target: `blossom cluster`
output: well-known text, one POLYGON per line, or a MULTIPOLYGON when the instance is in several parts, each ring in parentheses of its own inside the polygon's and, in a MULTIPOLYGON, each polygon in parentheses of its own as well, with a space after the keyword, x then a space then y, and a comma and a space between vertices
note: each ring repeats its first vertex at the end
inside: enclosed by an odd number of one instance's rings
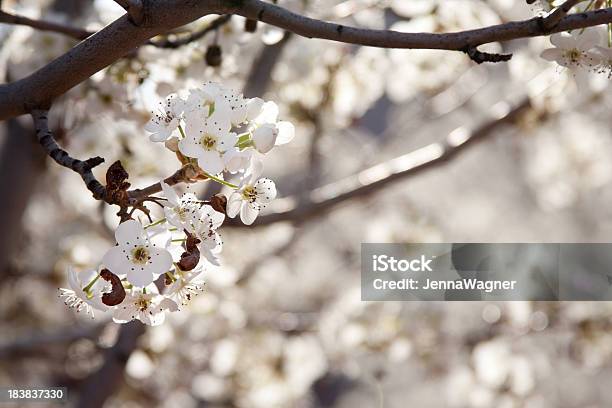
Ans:
POLYGON ((551 35, 550 40, 554 48, 550 48, 543 51, 541 55, 544 59, 558 63, 559 65, 573 70, 580 69, 607 74, 609 78, 612 77, 612 48, 602 46, 602 37, 597 29, 588 29, 583 31, 577 30, 570 33, 564 32, 551 35))
POLYGON ((244 224, 252 225, 262 208, 276 197, 276 186, 272 180, 260 177, 263 170, 263 155, 278 145, 287 143, 293 138, 294 130, 292 123, 278 121, 278 106, 273 102, 265 102, 259 98, 246 99, 241 95, 216 83, 206 83, 203 87, 191 90, 184 98, 175 93, 167 97, 145 127, 152 142, 163 142, 167 148, 175 153, 182 166, 192 170, 192 180, 206 180, 218 182, 233 190, 228 199, 219 194, 205 201, 188 191, 180 196, 173 187, 162 181, 160 185, 163 197, 151 197, 152 201, 163 206, 163 216, 145 225, 131 216, 121 222, 115 232, 116 245, 107 251, 97 269, 79 273, 69 269, 69 289, 59 289, 67 305, 94 316, 94 310, 111 311, 115 322, 124 323, 136 319, 150 325, 158 325, 164 321, 166 313, 177 311, 204 289, 203 274, 211 268, 220 265, 219 258, 222 248, 222 239, 217 231, 227 216, 232 218, 238 215, 244 224), (238 179, 235 184, 225 179, 224 173, 238 179))

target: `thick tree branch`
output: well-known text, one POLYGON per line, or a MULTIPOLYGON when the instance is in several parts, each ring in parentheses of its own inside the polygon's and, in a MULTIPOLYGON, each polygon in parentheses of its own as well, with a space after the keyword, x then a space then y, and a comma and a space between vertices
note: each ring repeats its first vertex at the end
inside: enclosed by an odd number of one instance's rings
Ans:
MULTIPOLYGON (((475 143, 482 140, 491 135, 502 126, 514 122, 524 114, 531 106, 530 100, 526 98, 502 116, 484 124, 469 134, 464 130, 453 132, 441 142, 433 143, 417 150, 383 163, 364 170, 354 175, 313 190, 308 196, 308 200, 300 200, 294 196, 276 200, 276 207, 284 209, 257 218, 253 226, 260 226, 282 221, 300 222, 323 213, 333 207, 348 200, 369 195, 394 182, 401 180, 448 161, 475 143)), ((224 225, 239 226, 239 221, 228 219, 224 225)))
POLYGON ((100 157, 94 157, 84 161, 73 158, 63 149, 56 142, 48 126, 48 111, 35 109, 31 113, 33 118, 38 141, 52 159, 61 166, 71 169, 80 175, 87 187, 93 194, 94 198, 101 200, 105 198, 106 192, 105 188, 95 177, 91 170, 105 161, 100 157))
POLYGON ((544 29, 541 22, 542 18, 538 17, 523 21, 506 23, 482 28, 451 33, 405 33, 388 30, 376 30, 357 28, 322 21, 306 17, 292 12, 275 5, 258 0, 243 0, 243 6, 235 12, 245 17, 258 20, 287 30, 308 38, 317 38, 362 45, 386 48, 441 49, 458 51, 488 43, 507 41, 521 38, 545 35, 551 32, 557 32, 603 24, 612 22, 612 8, 598 10, 582 13, 578 13, 562 18, 551 30, 544 29))
POLYGON ((0 10, 0 23, 28 26, 38 30, 53 32, 63 34, 81 41, 94 33, 82 29, 48 21, 36 20, 25 17, 12 14, 0 10))
POLYGON ((214 0, 161 0, 143 2, 144 22, 137 27, 126 14, 100 31, 82 41, 65 54, 23 79, 0 87, 0 120, 27 113, 36 108, 46 108, 56 98, 155 36, 209 14, 237 14, 271 24, 303 36, 363 45, 388 48, 403 48, 465 50, 482 44, 545 35, 550 33, 582 28, 603 24, 612 23, 612 8, 601 9, 569 15, 563 18, 550 31, 543 28, 541 17, 518 22, 513 22, 472 30, 450 33, 403 33, 392 31, 355 28, 313 19, 296 14, 275 5, 257 0, 234 0, 230 1, 214 0))

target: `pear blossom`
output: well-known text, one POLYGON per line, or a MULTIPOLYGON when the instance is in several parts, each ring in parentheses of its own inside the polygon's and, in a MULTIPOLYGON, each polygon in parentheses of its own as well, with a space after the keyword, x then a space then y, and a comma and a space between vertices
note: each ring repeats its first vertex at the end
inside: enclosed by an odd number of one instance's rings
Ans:
POLYGON ((595 46, 594 54, 599 58, 599 64, 596 70, 600 73, 607 73, 609 79, 612 78, 612 48, 607 47, 595 46))
POLYGON ((239 188, 230 195, 227 205, 227 215, 233 219, 239 212, 241 220, 244 224, 249 225, 253 223, 258 215, 261 209, 275 198, 277 193, 275 184, 272 180, 265 178, 259 178, 260 174, 263 169, 261 162, 256 162, 239 186, 239 188))
POLYGON ((215 175, 220 173, 225 169, 225 165, 223 157, 226 152, 237 149, 234 147, 238 139, 237 133, 231 132, 230 106, 222 102, 215 102, 213 114, 203 113, 198 111, 190 113, 186 119, 186 137, 178 142, 179 151, 185 156, 196 159, 200 168, 207 172, 215 175))
POLYGON ((208 213, 193 221, 194 234, 200 241, 198 248, 202 256, 212 264, 216 266, 220 265, 218 257, 222 250, 223 241, 217 230, 224 218, 223 214, 218 213, 209 207, 202 208, 208 213), (221 220, 217 214, 223 216, 221 220))
POLYGON ((221 226, 226 216, 209 206, 203 206, 200 218, 194 219, 192 220, 194 235, 201 241, 198 245, 201 254, 210 262, 214 265, 219 265, 218 256, 222 250, 222 239, 216 230, 221 226))
POLYGON ((152 234, 144 229, 140 222, 133 220, 129 220, 120 224, 114 233, 118 245, 106 251, 102 262, 111 272, 120 277, 127 276, 127 280, 133 285, 139 287, 145 287, 153 282, 158 277, 169 270, 172 265, 172 256, 166 249, 151 242, 152 234))
POLYGON ((294 126, 290 123, 285 121, 277 121, 279 110, 277 105, 273 102, 260 103, 259 101, 252 101, 251 110, 255 110, 255 107, 259 107, 259 113, 250 112, 254 117, 249 123, 249 129, 251 133, 254 147, 261 153, 267 153, 276 145, 282 145, 288 143, 293 139, 295 132, 294 126))
POLYGON ((165 319, 165 311, 173 312, 178 310, 178 305, 171 299, 165 296, 160 295, 155 284, 151 284, 141 289, 135 289, 127 294, 123 302, 115 308, 113 315, 113 321, 117 323, 125 323, 136 319, 147 325, 156 326, 162 324, 165 319))
POLYGON ((192 229, 191 221, 194 217, 199 218, 201 206, 197 197, 192 193, 185 193, 180 198, 174 189, 164 182, 161 182, 162 190, 169 203, 164 204, 164 214, 167 221, 172 225, 181 230, 185 229, 191 231, 192 229))
POLYGON ((252 150, 245 150, 241 151, 233 149, 226 152, 224 156, 225 168, 229 173, 235 173, 246 170, 250 165, 252 157, 252 150))
POLYGON ((203 274, 201 265, 190 271, 182 271, 178 267, 176 273, 177 277, 165 291, 165 295, 174 301, 179 305, 186 305, 191 300, 193 296, 196 296, 204 290, 203 274))
POLYGON ((166 98, 165 102, 160 104, 160 112, 155 114, 145 126, 144 129, 152 134, 150 136, 150 140, 156 142, 165 142, 179 126, 182 115, 185 108, 185 103, 177 94, 171 94, 166 98))
POLYGON ((565 32, 554 34, 550 37, 550 41, 556 47, 544 50, 541 54, 542 58, 551 61, 555 61, 560 65, 571 69, 580 68, 590 68, 596 65, 596 59, 592 51, 597 44, 600 38, 599 33, 595 30, 586 30, 583 32, 574 32, 570 34, 565 32))
POLYGON ((79 312, 83 310, 94 319, 94 309, 104 311, 109 308, 102 301, 101 297, 108 289, 108 284, 98 276, 98 271, 94 270, 85 271, 78 273, 72 267, 68 267, 68 283, 71 288, 60 288, 60 298, 64 298, 65 304, 79 312), (95 282, 91 286, 87 287, 91 282, 95 282))

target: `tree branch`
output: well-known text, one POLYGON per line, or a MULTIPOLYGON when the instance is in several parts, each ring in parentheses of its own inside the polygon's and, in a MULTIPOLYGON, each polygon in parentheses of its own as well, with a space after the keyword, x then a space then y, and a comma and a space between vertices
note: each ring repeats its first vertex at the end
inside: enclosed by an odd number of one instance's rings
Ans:
POLYGON ((76 159, 70 156, 68 152, 61 148, 54 139, 53 135, 48 126, 48 111, 35 109, 31 113, 33 119, 38 141, 52 159, 61 166, 71 169, 80 175, 87 187, 93 194, 94 198, 101 200, 105 199, 106 191, 105 187, 95 178, 91 170, 105 161, 100 157, 94 157, 84 161, 76 159))
POLYGON ((387 30, 374 30, 349 27, 301 16, 272 4, 256 0, 201 0, 197 2, 182 0, 161 0, 153 2, 143 2, 143 13, 147 18, 137 27, 126 14, 103 29, 82 41, 69 51, 24 79, 0 87, 0 120, 30 112, 33 108, 45 108, 56 98, 155 36, 209 14, 237 14, 276 26, 306 37, 326 39, 348 43, 387 48, 442 49, 459 51, 487 43, 511 40, 612 23, 612 8, 601 9, 565 16, 550 30, 544 29, 541 17, 518 22, 511 22, 478 29, 451 33, 404 33, 387 30))
MULTIPOLYGON (((529 98, 526 98, 502 116, 484 124, 469 134, 462 129, 449 134, 444 141, 431 144, 381 164, 368 168, 354 175, 313 190, 306 201, 293 197, 276 200, 276 207, 284 208, 276 212, 258 217, 252 226, 260 226, 282 221, 300 222, 320 214, 339 204, 351 199, 371 194, 394 182, 401 180, 446 162, 453 158, 468 147, 484 139, 492 134, 502 126, 514 122, 532 107, 529 98)), ((224 225, 235 226, 242 225, 234 219, 226 221, 224 225)))
POLYGON ((36 20, 25 17, 12 14, 0 10, 0 23, 19 25, 28 26, 39 30, 53 32, 66 35, 75 39, 80 40, 85 39, 94 33, 92 32, 74 27, 52 22, 40 20, 36 20))
POLYGON ((564 3, 555 9, 548 15, 541 20, 542 25, 545 30, 550 30, 558 24, 568 13, 572 7, 585 0, 566 0, 564 3))
POLYGON ((388 30, 376 30, 351 27, 310 18, 297 14, 278 6, 258 0, 243 0, 243 6, 235 12, 245 17, 258 20, 287 30, 308 38, 317 38, 354 44, 386 48, 439 49, 460 51, 472 47, 488 43, 506 41, 521 38, 545 35, 551 32, 557 32, 603 24, 612 22, 612 8, 603 9, 570 15, 560 19, 556 25, 549 30, 544 29, 541 22, 542 18, 538 17, 523 21, 506 23, 482 28, 451 33, 405 33, 388 30))
POLYGON ((175 40, 169 40, 169 39, 158 41, 150 41, 150 44, 159 48, 171 49, 175 49, 200 39, 210 32, 219 28, 231 20, 232 14, 227 14, 219 17, 214 20, 208 25, 200 30, 194 31, 183 37, 175 40))

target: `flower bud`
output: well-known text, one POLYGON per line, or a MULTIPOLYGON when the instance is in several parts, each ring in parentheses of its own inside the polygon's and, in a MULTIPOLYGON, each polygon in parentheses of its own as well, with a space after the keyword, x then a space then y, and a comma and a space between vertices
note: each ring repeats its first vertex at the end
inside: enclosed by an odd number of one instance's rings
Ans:
POLYGON ((257 151, 264 154, 270 151, 275 145, 278 134, 278 128, 273 124, 267 123, 262 125, 253 131, 252 136, 254 145, 257 151))
POLYGON ((257 29, 258 21, 256 20, 250 19, 246 19, 244 28, 246 32, 254 33, 257 29))
POLYGON ((222 51, 220 46, 216 44, 213 44, 208 47, 205 55, 205 59, 206 63, 210 66, 216 67, 221 65, 222 61, 222 51))

